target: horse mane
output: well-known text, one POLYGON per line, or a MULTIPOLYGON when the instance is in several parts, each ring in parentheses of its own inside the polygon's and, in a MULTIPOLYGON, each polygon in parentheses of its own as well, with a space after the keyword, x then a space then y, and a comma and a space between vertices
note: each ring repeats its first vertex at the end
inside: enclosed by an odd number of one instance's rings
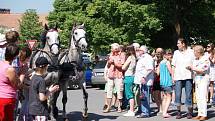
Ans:
POLYGON ((42 43, 42 48, 46 47, 45 46, 46 40, 46 35, 48 31, 46 30, 44 30, 41 34, 40 39, 42 43))

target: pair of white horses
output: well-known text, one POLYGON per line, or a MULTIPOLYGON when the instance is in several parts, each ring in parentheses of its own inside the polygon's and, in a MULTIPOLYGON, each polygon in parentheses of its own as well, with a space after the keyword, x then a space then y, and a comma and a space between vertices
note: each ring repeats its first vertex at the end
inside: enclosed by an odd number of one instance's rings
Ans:
MULTIPOLYGON (((87 111, 88 110, 87 106, 88 94, 85 87, 83 83, 83 72, 82 67, 81 67, 83 63, 81 59, 81 52, 87 49, 86 32, 83 24, 81 25, 77 25, 75 24, 72 29, 70 41, 68 42, 69 46, 69 48, 65 50, 60 50, 60 45, 59 34, 56 26, 50 30, 47 25, 44 26, 45 30, 42 35, 41 39, 43 43, 44 44, 43 49, 39 49, 35 51, 32 55, 31 62, 30 61, 31 68, 35 69, 35 62, 38 57, 43 56, 47 58, 49 60, 50 64, 48 69, 48 73, 44 77, 47 83, 47 85, 56 84, 54 83, 59 84, 60 88, 60 89, 63 93, 62 104, 63 102, 63 117, 66 118, 66 111, 67 95, 68 81, 74 79, 79 80, 79 85, 83 92, 84 104, 85 105, 83 113, 83 117, 85 118, 88 116, 87 111)), ((50 112, 52 120, 56 120, 58 117, 58 109, 56 105, 57 99, 59 95, 60 91, 59 91, 55 93, 50 97, 49 103, 51 107, 51 112, 50 112)))

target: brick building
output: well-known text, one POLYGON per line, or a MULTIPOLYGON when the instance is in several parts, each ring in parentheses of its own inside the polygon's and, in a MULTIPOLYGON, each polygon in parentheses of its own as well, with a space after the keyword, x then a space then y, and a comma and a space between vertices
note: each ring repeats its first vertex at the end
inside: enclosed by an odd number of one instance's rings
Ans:
MULTIPOLYGON (((1 9, 0 7, 0 27, 8 29, 14 28, 15 30, 19 31, 19 21, 20 21, 23 14, 21 13, 10 13, 10 9, 1 9)), ((47 18, 48 14, 38 14, 39 18, 39 21, 42 22, 43 26, 46 22, 47 24, 46 16, 47 18)))

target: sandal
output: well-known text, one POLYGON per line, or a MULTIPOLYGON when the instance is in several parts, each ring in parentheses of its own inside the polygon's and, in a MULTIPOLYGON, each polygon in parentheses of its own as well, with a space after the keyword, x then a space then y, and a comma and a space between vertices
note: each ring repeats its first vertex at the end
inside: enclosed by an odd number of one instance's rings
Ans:
POLYGON ((107 108, 102 112, 105 113, 109 113, 111 111, 109 110, 111 109, 107 108))
POLYGON ((117 112, 120 113, 122 112, 122 109, 120 108, 118 108, 117 112))

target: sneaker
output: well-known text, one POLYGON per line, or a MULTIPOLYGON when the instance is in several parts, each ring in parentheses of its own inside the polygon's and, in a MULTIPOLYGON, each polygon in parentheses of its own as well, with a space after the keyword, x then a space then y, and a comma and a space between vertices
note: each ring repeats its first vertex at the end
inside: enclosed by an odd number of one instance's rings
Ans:
POLYGON ((187 119, 192 119, 193 117, 191 113, 187 113, 187 119))
POLYGON ((138 115, 135 117, 140 118, 149 118, 151 116, 147 115, 146 115, 142 113, 138 115))
POLYGON ((129 110, 127 113, 126 113, 122 115, 128 117, 129 116, 133 116, 131 117, 135 116, 135 113, 129 110))
POLYGON ((113 105, 112 105, 110 109, 110 111, 115 112, 113 111, 117 111, 117 107, 113 105))
POLYGON ((179 111, 176 116, 176 119, 181 119, 182 117, 181 113, 179 111))

